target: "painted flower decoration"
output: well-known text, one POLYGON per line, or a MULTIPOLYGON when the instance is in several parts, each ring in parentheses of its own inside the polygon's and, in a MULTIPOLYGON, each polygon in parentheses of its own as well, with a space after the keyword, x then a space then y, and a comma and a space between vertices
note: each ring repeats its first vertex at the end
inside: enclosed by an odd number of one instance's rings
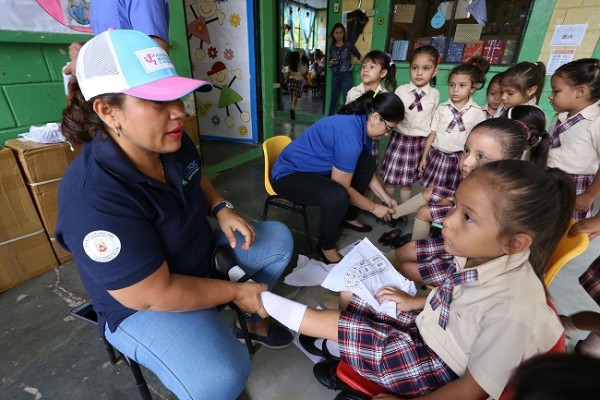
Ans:
POLYGON ((241 18, 239 14, 235 13, 232 13, 229 19, 230 24, 235 27, 239 26, 241 22, 241 18))
POLYGON ((234 51, 231 49, 225 49, 224 52, 224 58, 229 61, 231 61, 234 57, 234 51))
POLYGON ((219 126, 221 122, 221 121, 218 115, 213 115, 211 119, 212 124, 215 126, 219 126))
POLYGON ((238 134, 241 136, 247 136, 248 134, 248 129, 244 126, 243 125, 238 128, 238 134))
POLYGON ((213 59, 217 57, 218 53, 218 50, 214 47, 209 47, 208 52, 208 56, 213 59))

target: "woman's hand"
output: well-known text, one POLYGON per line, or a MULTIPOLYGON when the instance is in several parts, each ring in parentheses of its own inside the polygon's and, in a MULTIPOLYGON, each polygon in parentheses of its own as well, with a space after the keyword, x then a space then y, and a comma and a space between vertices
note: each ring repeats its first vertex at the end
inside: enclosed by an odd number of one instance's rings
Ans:
POLYGON ((586 192, 584 192, 576 196, 575 211, 582 212, 588 210, 594 201, 594 197, 586 192))
POLYGON ((390 300, 395 302, 397 310, 404 311, 408 311, 421 308, 420 305, 421 304, 417 305, 414 297, 394 287, 388 286, 383 286, 375 295, 375 297, 380 304, 386 300, 390 300))
POLYGON ((238 293, 236 297, 233 301, 239 308, 243 312, 248 313, 257 314, 264 318, 268 317, 268 314, 264 308, 259 294, 269 289, 266 283, 245 282, 236 284, 238 287, 238 293))
POLYGON ((237 243, 235 235, 235 231, 238 231, 245 239, 245 240, 241 247, 244 250, 248 250, 254 241, 255 233, 253 226, 245 219, 238 214, 233 210, 228 208, 224 208, 218 212, 216 217, 222 230, 227 238, 232 248, 236 247, 237 243))
POLYGON ((569 231, 569 236, 574 236, 581 233, 585 233, 588 234, 590 241, 600 235, 600 212, 593 217, 580 221, 574 224, 569 231))
POLYGON ((387 207, 387 206, 383 204, 379 204, 375 203, 374 205, 374 209, 371 211, 373 215, 384 220, 389 221, 390 221, 394 212, 394 208, 387 207))
POLYGON ((424 160, 421 160, 418 166, 419 173, 420 171, 421 173, 425 170, 426 166, 426 160, 422 159, 424 160))

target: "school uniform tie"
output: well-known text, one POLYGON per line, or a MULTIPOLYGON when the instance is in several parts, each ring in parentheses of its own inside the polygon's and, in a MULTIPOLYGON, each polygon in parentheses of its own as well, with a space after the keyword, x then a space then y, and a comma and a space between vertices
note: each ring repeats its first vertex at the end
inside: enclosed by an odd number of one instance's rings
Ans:
POLYGON ((552 133, 551 142, 551 148, 557 148, 561 146, 560 135, 567 130, 575 125, 579 122, 585 118, 579 113, 575 117, 568 119, 563 123, 557 123, 552 133))
POLYGON ((415 96, 415 100, 413 102, 407 109, 411 110, 416 107, 418 112, 419 112, 423 111, 423 107, 421 103, 421 99, 425 96, 425 92, 421 90, 419 94, 416 89, 414 89, 410 91, 415 96))
POLYGON ((438 323, 445 331, 449 316, 449 307, 452 301, 452 293, 455 286, 465 283, 473 282, 478 280, 478 271, 475 269, 468 269, 457 273, 456 268, 453 266, 447 270, 449 275, 438 288, 436 292, 429 302, 433 310, 437 309, 440 305, 442 306, 438 323))
POLYGON ((450 123, 446 129, 446 132, 449 133, 453 130, 456 125, 458 125, 460 131, 465 131, 466 129, 462 117, 466 112, 469 109, 467 108, 459 112, 454 106, 450 105, 448 105, 450 110, 454 116, 452 121, 450 123))

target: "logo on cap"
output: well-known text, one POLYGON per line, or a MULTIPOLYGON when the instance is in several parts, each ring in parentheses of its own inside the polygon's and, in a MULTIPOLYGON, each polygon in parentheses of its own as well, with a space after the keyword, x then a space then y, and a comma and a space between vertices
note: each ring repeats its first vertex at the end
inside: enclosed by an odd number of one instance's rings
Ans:
POLYGON ((175 69, 167 53, 161 47, 155 47, 141 50, 135 52, 135 54, 138 59, 147 73, 151 73, 163 69, 175 69))

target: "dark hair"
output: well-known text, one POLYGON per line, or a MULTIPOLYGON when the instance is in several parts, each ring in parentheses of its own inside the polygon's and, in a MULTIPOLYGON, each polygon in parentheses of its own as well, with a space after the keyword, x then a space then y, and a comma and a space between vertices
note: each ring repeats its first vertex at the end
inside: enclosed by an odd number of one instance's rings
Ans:
POLYGON ((307 56, 303 54, 300 59, 300 63, 305 66, 308 67, 309 61, 309 60, 307 56))
POLYGON ((582 58, 568 63, 561 66, 555 71, 554 75, 564 79, 569 86, 588 85, 592 99, 596 100, 600 99, 600 60, 593 58, 582 58))
POLYGON ((534 356, 520 364, 514 372, 507 385, 505 390, 511 394, 512 400, 561 400, 565 399, 592 400, 597 399, 600 392, 600 359, 582 354, 570 353, 546 353, 534 356))
POLYGON ((331 37, 332 43, 332 45, 335 45, 335 41, 336 41, 334 37, 334 33, 336 29, 340 28, 342 29, 344 33, 343 40, 344 44, 347 41, 346 36, 346 29, 342 23, 338 23, 334 24, 330 32, 329 37, 331 37))
POLYGON ((389 92, 380 92, 368 91, 354 101, 341 107, 338 114, 351 115, 369 115, 376 111, 384 120, 396 123, 400 122, 404 117, 404 106, 401 100, 396 94, 389 92))
POLYGON ((498 83, 496 84, 500 85, 502 72, 496 74, 489 80, 486 92, 486 95, 488 95, 491 88, 493 84, 498 83))
POLYGON ((517 122, 506 118, 492 118, 483 121, 474 126, 469 135, 483 131, 482 133, 493 138, 497 142, 501 145, 503 155, 503 159, 520 159, 527 148, 526 131, 524 127, 517 122))
POLYGON ((382 51, 378 50, 373 50, 365 55, 363 63, 367 60, 370 60, 377 65, 381 66, 382 70, 386 70, 387 74, 384 79, 386 89, 392 92, 396 89, 397 84, 396 77, 396 66, 393 62, 388 54, 382 51))
POLYGON ((575 203, 575 186, 572 179, 568 174, 557 168, 544 169, 533 163, 522 160, 501 160, 487 163, 473 171, 466 179, 479 179, 486 185, 491 201, 495 206, 494 214, 500 226, 500 236, 506 238, 521 233, 530 234, 533 240, 530 249, 529 262, 542 282, 550 258, 559 241, 568 228, 575 203))
POLYGON ((546 117, 543 111, 538 107, 530 105, 518 105, 504 112, 503 116, 509 117, 513 120, 522 122, 527 127, 527 145, 530 150, 529 157, 530 161, 534 162, 542 167, 546 167, 550 148, 550 136, 546 129, 546 117))
POLYGON ((93 140, 99 134, 106 136, 106 127, 104 123, 96 113, 93 108, 93 104, 96 99, 114 107, 121 107, 126 96, 121 93, 110 93, 97 96, 87 101, 84 98, 75 76, 72 76, 69 86, 67 101, 67 105, 62 113, 61 129, 63 134, 70 143, 79 144, 93 140))
POLYGON ((485 84, 486 80, 486 74, 489 69, 490 65, 488 61, 479 56, 475 56, 464 63, 458 65, 453 68, 448 76, 449 81, 452 75, 459 74, 465 74, 470 76, 472 82, 476 87, 478 89, 482 88, 485 84))
MULTIPOLYGON (((411 64, 416 56, 421 54, 426 55, 430 57, 435 67, 439 62, 440 56, 438 50, 434 46, 430 45, 424 45, 414 49, 409 59, 411 64)), ((437 83, 437 76, 434 76, 429 83, 431 87, 435 87, 437 83)))
POLYGON ((297 72, 298 70, 299 65, 300 61, 300 53, 297 51, 292 51, 288 53, 288 57, 287 58, 289 69, 292 71, 297 72))
POLYGON ((527 97, 527 90, 535 86, 536 88, 535 96, 537 105, 539 101, 544 87, 546 69, 545 64, 539 61, 535 63, 525 61, 514 65, 502 73, 501 82, 501 86, 506 86, 513 87, 519 91, 523 96, 527 97))

